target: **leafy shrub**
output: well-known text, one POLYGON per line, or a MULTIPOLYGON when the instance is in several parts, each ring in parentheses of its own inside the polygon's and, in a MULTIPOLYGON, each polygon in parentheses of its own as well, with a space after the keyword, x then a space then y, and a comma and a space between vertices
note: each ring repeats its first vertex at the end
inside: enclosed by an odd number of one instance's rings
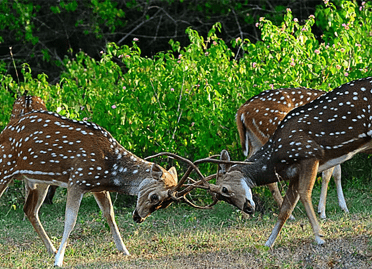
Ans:
MULTIPOLYGON (((65 71, 56 85, 48 84, 46 76, 32 77, 27 64, 23 69, 25 81, 17 83, 9 76, 1 77, 2 91, 23 92, 26 88, 33 94, 41 96, 47 103, 48 109, 76 119, 88 119, 106 128, 127 149, 142 157, 158 152, 165 151, 175 152, 191 159, 197 159, 218 153, 225 148, 232 152, 233 159, 244 159, 238 141, 234 117, 239 106, 249 98, 264 90, 272 88, 301 86, 329 90, 348 81, 371 75, 371 25, 370 21, 371 13, 370 3, 366 3, 360 8, 354 2, 342 1, 341 6, 347 9, 337 9, 331 4, 317 8, 316 17, 311 16, 301 25, 288 9, 283 22, 279 27, 262 17, 256 25, 262 30, 262 40, 254 44, 247 40, 236 39, 232 44, 235 49, 245 51, 244 56, 238 59, 225 42, 217 37, 221 24, 214 25, 205 39, 192 29, 186 30, 190 40, 190 46, 181 47, 179 43, 170 40, 171 50, 159 53, 152 58, 141 56, 138 39, 134 39, 131 46, 118 46, 112 42, 101 54, 101 60, 96 60, 81 52, 77 54, 75 59, 64 59, 65 71), (312 32, 312 27, 319 16, 318 27, 325 27, 323 39, 327 43, 319 43, 312 32)), ((2 94, 0 98, 4 108, 4 114, 0 116, 1 129, 5 126, 11 110, 11 94, 2 94)), ((215 168, 209 166, 207 172, 212 173, 215 168)))

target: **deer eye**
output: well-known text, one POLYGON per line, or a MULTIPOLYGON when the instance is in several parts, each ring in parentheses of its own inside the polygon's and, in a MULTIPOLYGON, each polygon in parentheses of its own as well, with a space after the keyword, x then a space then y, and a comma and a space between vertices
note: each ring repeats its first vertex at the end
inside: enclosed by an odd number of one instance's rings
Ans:
POLYGON ((159 198, 157 194, 152 194, 150 198, 151 200, 151 202, 155 203, 159 201, 159 198))
POLYGON ((223 193, 227 194, 228 193, 228 189, 225 187, 223 187, 222 190, 223 193))

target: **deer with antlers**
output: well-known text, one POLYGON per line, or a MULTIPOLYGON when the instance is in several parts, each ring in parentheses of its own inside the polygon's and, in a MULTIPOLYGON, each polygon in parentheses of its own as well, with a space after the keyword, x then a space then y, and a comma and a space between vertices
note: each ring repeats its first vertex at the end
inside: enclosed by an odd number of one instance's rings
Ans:
MULTIPOLYGON (((103 128, 94 123, 72 120, 58 114, 45 110, 45 104, 40 102, 40 110, 25 111, 18 107, 30 107, 17 100, 14 105, 12 117, 9 123, 0 134, 0 197, 12 179, 24 179, 28 188, 28 193, 24 207, 24 211, 49 252, 56 255, 55 260, 55 266, 62 266, 68 238, 75 225, 79 207, 84 193, 92 192, 109 225, 115 243, 118 250, 126 255, 130 254, 122 241, 114 216, 114 212, 109 192, 118 192, 133 195, 140 194, 137 203, 142 206, 137 212, 142 215, 148 215, 154 210, 168 206, 173 200, 169 198, 169 190, 177 186, 177 174, 173 166, 168 171, 154 163, 143 160, 125 149, 103 128), (43 227, 38 216, 39 209, 50 185, 67 188, 67 199, 65 217, 65 225, 61 244, 57 252, 43 227), (160 204, 160 199, 169 201, 160 204)), ((36 105, 32 109, 38 109, 36 105)))
MULTIPOLYGON (((293 109, 308 103, 327 92, 313 89, 301 88, 288 88, 286 89, 277 89, 265 91, 251 98, 242 105, 238 110, 236 116, 236 121, 242 148, 245 156, 249 158, 265 144, 274 133, 281 120, 293 109)), ((341 167, 339 165, 322 172, 322 188, 318 208, 318 212, 321 218, 326 219, 325 207, 328 185, 332 174, 333 174, 337 189, 339 205, 343 211, 348 212, 341 184, 341 167)), ((275 201, 280 207, 283 201, 276 182, 267 185, 271 192, 275 201)))
MULTIPOLYGON (((216 182, 210 189, 217 199, 226 201, 248 213, 253 212, 255 206, 251 196, 251 187, 265 185, 284 180, 289 180, 289 186, 285 196, 278 216, 278 220, 265 246, 272 247, 282 227, 290 215, 299 200, 303 203, 315 236, 315 240, 319 245, 324 243, 323 236, 311 202, 311 194, 315 181, 317 172, 326 170, 342 163, 360 152, 371 153, 372 143, 372 76, 345 84, 325 94, 305 105, 290 111, 280 123, 274 134, 263 147, 246 160, 246 164, 239 164, 235 165, 221 164, 221 169, 216 182)), ((221 154, 221 160, 230 160, 228 152, 224 150, 221 154)))

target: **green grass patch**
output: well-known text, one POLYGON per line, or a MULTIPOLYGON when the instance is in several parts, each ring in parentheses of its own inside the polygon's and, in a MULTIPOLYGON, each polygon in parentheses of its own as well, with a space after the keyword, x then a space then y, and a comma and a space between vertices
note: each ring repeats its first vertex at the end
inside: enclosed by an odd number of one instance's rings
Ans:
MULTIPOLYGON (((265 210, 265 214, 257 213, 251 218, 243 218, 240 212, 233 207, 223 202, 218 203, 212 210, 197 210, 182 204, 175 204, 166 209, 155 212, 143 224, 137 224, 132 221, 131 214, 134 208, 134 203, 128 208, 121 207, 122 203, 127 203, 127 198, 121 195, 112 194, 116 213, 116 219, 123 239, 132 256, 126 257, 117 252, 108 227, 92 195, 88 193, 83 199, 76 226, 69 239, 64 261, 65 267, 80 268, 126 268, 157 267, 173 268, 181 261, 180 268, 188 268, 202 264, 216 266, 223 257, 222 266, 234 266, 245 263, 248 258, 253 260, 257 266, 299 268, 306 264, 306 259, 284 260, 285 256, 282 251, 286 249, 295 255, 299 246, 306 248, 319 248, 313 242, 313 232, 300 202, 294 212, 296 221, 287 221, 272 251, 268 249, 264 245, 275 223, 278 210, 274 207, 265 210)), ((344 214, 338 206, 336 191, 332 181, 329 188, 327 203, 327 220, 320 220, 326 241, 325 251, 328 246, 347 242, 349 248, 354 250, 350 257, 363 257, 362 262, 368 263, 372 253, 372 241, 371 237, 372 225, 372 190, 372 183, 359 185, 354 182, 344 182, 344 191, 350 214, 344 214), (363 243, 354 243, 361 239, 363 243), (359 251, 360 246, 366 247, 359 251)), ((7 200, 12 194, 12 187, 5 193, 0 201, 1 210, 0 215, 0 253, 1 267, 10 268, 46 268, 53 266, 54 258, 50 256, 28 220, 24 220, 24 215, 21 207, 8 207, 7 200)), ((63 232, 65 199, 66 195, 64 189, 59 189, 52 205, 43 205, 40 211, 40 218, 54 245, 58 248, 63 232)), ((320 184, 317 184, 313 192, 313 203, 315 209, 319 200, 320 184)), ((330 252, 329 262, 335 262, 334 252, 330 252)))

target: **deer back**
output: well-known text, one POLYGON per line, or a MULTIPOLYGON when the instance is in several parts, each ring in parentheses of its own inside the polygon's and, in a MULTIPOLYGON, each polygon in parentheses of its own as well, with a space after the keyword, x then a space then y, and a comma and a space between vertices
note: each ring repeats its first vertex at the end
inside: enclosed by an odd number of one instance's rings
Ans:
POLYGON ((282 119, 293 109, 308 103, 317 98, 325 93, 324 91, 304 88, 277 89, 265 91, 251 98, 242 105, 238 110, 236 116, 236 121, 241 143, 245 156, 250 156, 258 150, 261 146, 265 144, 274 133, 282 119))
POLYGON ((248 161, 257 161, 261 164, 261 168, 255 167, 259 170, 271 170, 269 173, 273 175, 277 172, 283 171, 282 176, 288 179, 290 175, 295 176, 296 172, 296 163, 302 160, 313 158, 319 160, 319 172, 348 160, 358 152, 366 152, 370 151, 372 144, 371 140, 372 134, 372 115, 371 111, 372 91, 372 78, 366 78, 345 84, 325 94, 313 101, 303 106, 290 111, 287 116, 283 119, 273 136, 258 152, 248 159, 248 161))
MULTIPOLYGON (((7 126, 0 135, 1 152, 0 157, 0 183, 14 177, 26 177, 30 180, 65 187, 76 187, 86 191, 99 191, 103 190, 124 192, 136 196, 141 179, 151 176, 151 168, 153 163, 145 161, 128 151, 117 142, 107 130, 95 124, 83 121, 71 120, 52 112, 44 111, 34 111, 25 115, 7 126)), ((178 183, 171 177, 167 177, 167 171, 162 168, 165 186, 174 186, 178 183)))

